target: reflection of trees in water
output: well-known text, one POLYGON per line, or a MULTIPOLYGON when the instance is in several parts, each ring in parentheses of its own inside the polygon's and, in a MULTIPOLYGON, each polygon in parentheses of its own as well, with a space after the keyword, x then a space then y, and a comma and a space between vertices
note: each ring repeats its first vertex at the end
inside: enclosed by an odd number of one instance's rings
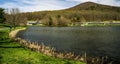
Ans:
MULTIPOLYGON (((92 56, 92 55, 95 56, 109 56, 113 58, 115 58, 120 55, 119 54, 120 52, 118 51, 116 51, 120 49, 118 45, 119 45, 120 40, 118 39, 120 38, 119 33, 120 32, 119 28, 113 27, 59 27, 61 28, 53 27, 39 27, 35 28, 37 27, 34 27, 30 28, 27 32, 26 30, 26 34, 30 34, 25 37, 27 38, 32 36, 32 39, 35 40, 41 40, 45 42, 43 43, 50 45, 48 44, 53 45, 57 48, 57 49, 62 50, 72 51, 78 54, 81 53, 81 49, 82 51, 86 51, 87 53, 88 54, 92 56), (53 42, 52 43, 52 44, 49 43, 53 42), (37 34, 37 38, 36 36, 37 34)), ((30 39, 31 41, 31 38, 30 39)))

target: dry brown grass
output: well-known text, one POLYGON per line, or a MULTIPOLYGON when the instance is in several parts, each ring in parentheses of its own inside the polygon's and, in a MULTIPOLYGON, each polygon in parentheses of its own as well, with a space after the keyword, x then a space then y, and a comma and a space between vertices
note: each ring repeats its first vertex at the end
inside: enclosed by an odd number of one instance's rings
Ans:
POLYGON ((48 55, 54 57, 65 59, 76 60, 80 61, 85 62, 88 64, 111 64, 113 63, 108 61, 108 57, 106 56, 107 57, 97 58, 87 57, 87 53, 86 52, 82 55, 81 56, 77 56, 73 53, 69 52, 70 53, 66 53, 56 52, 56 50, 54 48, 46 46, 42 43, 43 44, 39 44, 35 42, 26 41, 25 39, 18 38, 14 39, 19 42, 20 42, 20 44, 32 50, 36 51, 40 53, 42 53, 46 55, 48 55))

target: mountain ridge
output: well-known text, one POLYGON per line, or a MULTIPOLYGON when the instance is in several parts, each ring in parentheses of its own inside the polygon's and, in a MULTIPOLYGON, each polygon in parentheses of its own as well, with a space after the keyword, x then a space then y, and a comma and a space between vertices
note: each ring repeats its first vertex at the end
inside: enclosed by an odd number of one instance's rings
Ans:
POLYGON ((85 2, 77 5, 70 8, 64 10, 71 10, 75 11, 86 10, 91 10, 104 11, 111 11, 120 12, 120 7, 107 5, 97 3, 93 2, 92 2, 88 1, 90 2, 85 2))
POLYGON ((28 20, 34 20, 38 19, 41 20, 47 24, 49 24, 48 20, 49 21, 53 21, 54 25, 55 24, 61 23, 64 24, 66 23, 67 25, 67 21, 72 22, 86 22, 93 21, 91 22, 96 22, 100 21, 98 22, 109 21, 120 21, 120 7, 111 6, 107 5, 100 4, 92 2, 84 2, 86 3, 82 3, 73 7, 66 9, 62 10, 46 11, 32 12, 26 13, 26 16, 28 20))

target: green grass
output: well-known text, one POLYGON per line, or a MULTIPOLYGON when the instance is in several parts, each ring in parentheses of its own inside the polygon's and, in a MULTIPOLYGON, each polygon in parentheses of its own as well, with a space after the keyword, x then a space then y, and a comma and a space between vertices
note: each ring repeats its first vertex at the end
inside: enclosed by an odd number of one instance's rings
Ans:
POLYGON ((85 64, 85 63, 78 61, 69 60, 56 58, 44 55, 45 54, 38 53, 34 51, 28 50, 30 49, 25 48, 16 42, 10 40, 8 37, 9 30, 7 29, 5 30, 1 30, 0 33, 0 64, 85 64))

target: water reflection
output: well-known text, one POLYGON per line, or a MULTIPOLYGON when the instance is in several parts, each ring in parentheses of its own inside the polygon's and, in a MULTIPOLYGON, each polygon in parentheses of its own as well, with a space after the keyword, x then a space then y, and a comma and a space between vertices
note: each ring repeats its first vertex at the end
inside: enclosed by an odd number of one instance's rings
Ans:
POLYGON ((120 62, 120 46, 119 48, 120 42, 120 27, 29 27, 28 29, 19 33, 19 36, 28 40, 35 41, 37 41, 39 43, 43 43, 48 46, 50 46, 56 48, 57 51, 64 52, 73 52, 78 55, 82 53, 84 51, 86 51, 89 56, 108 56, 114 59, 118 62, 120 62))

